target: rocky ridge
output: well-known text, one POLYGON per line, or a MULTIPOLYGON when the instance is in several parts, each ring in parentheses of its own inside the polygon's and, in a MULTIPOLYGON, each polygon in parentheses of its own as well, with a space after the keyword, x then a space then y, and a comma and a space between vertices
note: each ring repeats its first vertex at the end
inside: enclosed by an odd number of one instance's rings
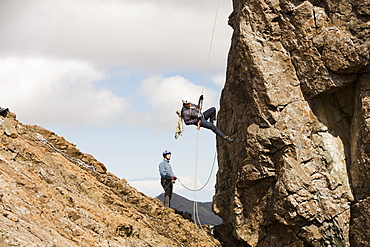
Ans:
POLYGON ((366 0, 312 0, 308 1, 294 0, 233 0, 234 10, 229 19, 229 24, 234 30, 228 59, 227 78, 221 97, 218 125, 224 133, 231 133, 235 140, 231 145, 218 141, 219 167, 213 209, 223 219, 223 223, 217 230, 218 235, 227 246, 370 246, 370 147, 370 124, 369 120, 370 114, 370 2, 366 0))
POLYGON ((173 209, 165 208, 159 200, 146 196, 129 185, 124 179, 120 179, 107 171, 106 167, 91 155, 82 153, 75 145, 58 136, 54 133, 38 126, 25 125, 17 121, 14 113, 9 113, 7 118, 0 117, 0 246, 5 247, 12 246, 37 247, 83 246, 219 246, 219 242, 209 234, 209 229, 204 228, 200 229, 193 223, 174 213, 173 209))

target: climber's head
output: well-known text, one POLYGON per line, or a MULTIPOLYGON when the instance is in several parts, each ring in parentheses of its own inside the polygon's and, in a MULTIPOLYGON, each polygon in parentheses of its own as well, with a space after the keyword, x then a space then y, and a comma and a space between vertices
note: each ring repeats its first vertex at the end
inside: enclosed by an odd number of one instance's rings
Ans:
POLYGON ((162 154, 165 159, 170 160, 171 154, 172 153, 168 150, 165 150, 162 154))
POLYGON ((183 105, 187 105, 191 103, 191 101, 189 97, 188 96, 184 96, 182 99, 182 101, 183 105))

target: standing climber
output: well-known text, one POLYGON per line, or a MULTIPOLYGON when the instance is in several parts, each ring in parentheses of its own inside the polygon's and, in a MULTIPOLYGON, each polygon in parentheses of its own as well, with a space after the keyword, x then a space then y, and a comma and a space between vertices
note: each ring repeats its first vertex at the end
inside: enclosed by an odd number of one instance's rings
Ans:
POLYGON ((181 111, 181 115, 186 125, 196 125, 198 128, 203 127, 212 130, 215 134, 228 141, 232 143, 233 139, 229 137, 224 135, 214 124, 214 122, 216 119, 216 108, 214 107, 209 108, 209 109, 202 113, 200 109, 200 105, 202 100, 204 99, 202 94, 198 100, 198 105, 191 103, 190 98, 186 96, 185 95, 182 99, 183 106, 181 111))
POLYGON ((169 162, 171 158, 171 153, 168 149, 163 152, 163 160, 159 165, 159 171, 161 178, 161 184, 165 192, 164 199, 164 206, 169 207, 170 207, 170 201, 172 197, 173 185, 173 184, 177 178, 172 171, 172 169, 169 163, 169 162))
POLYGON ((4 108, 0 107, 0 115, 4 117, 6 117, 9 111, 9 109, 8 108, 4 108))

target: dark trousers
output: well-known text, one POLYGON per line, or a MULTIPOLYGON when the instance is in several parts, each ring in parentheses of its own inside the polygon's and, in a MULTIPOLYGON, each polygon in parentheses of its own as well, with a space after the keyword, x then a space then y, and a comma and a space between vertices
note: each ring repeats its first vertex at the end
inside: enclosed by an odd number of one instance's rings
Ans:
POLYGON ((216 108, 214 107, 212 107, 210 108, 204 112, 203 111, 203 116, 201 120, 201 127, 203 127, 212 130, 214 133, 222 138, 225 138, 225 135, 213 124, 213 120, 214 122, 216 118, 216 108), (210 120, 210 122, 208 121, 206 120, 210 120))
POLYGON ((173 185, 171 180, 167 179, 166 180, 162 179, 161 180, 161 184, 165 192, 164 199, 164 206, 169 207, 170 207, 170 201, 172 197, 173 185))

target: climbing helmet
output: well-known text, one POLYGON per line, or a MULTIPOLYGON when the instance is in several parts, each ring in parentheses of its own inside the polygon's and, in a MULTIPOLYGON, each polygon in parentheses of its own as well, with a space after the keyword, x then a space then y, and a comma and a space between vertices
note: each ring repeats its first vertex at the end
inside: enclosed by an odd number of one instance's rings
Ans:
POLYGON ((169 150, 165 150, 163 153, 163 157, 164 157, 168 154, 172 154, 171 153, 169 150))
POLYGON ((185 104, 191 103, 191 101, 189 97, 188 96, 184 96, 182 99, 182 103, 185 104))

